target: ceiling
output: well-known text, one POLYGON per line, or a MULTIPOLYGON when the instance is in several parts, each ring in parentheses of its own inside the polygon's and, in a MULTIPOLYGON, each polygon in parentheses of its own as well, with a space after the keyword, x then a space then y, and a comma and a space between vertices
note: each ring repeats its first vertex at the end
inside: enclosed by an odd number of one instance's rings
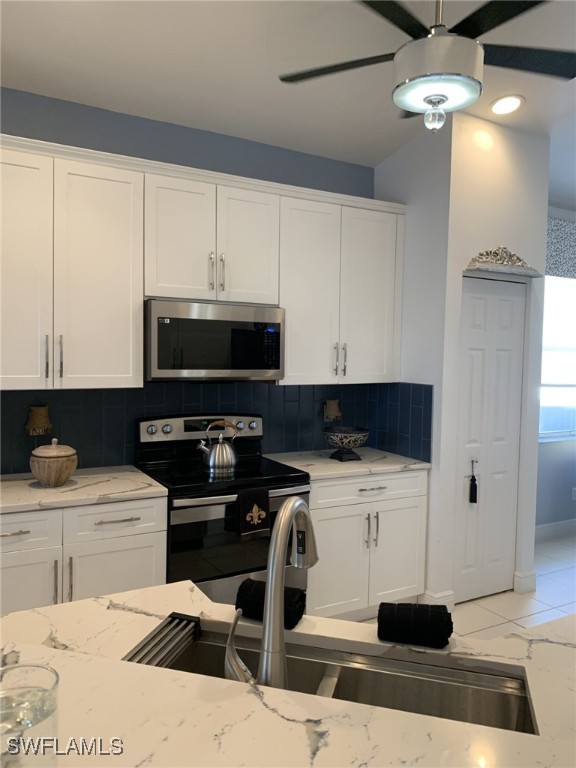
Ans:
MULTIPOLYGON (((387 63, 295 84, 282 84, 279 74, 394 51, 410 39, 371 10, 349 0, 95 0, 1 0, 1 83, 6 87, 251 140, 362 165, 375 166, 424 128, 421 116, 403 121, 392 102, 393 64, 387 63)), ((499 95, 521 93, 527 101, 522 110, 497 121, 514 128, 548 134, 551 138, 550 205, 576 210, 576 82, 492 67, 484 68, 484 94, 468 113, 487 119, 494 119, 488 108, 499 95)), ((492 43, 576 50, 576 0, 551 0, 486 34, 481 40, 492 43)), ((448 28, 484 3, 473 0, 444 0, 444 21, 448 28)), ((434 0, 408 0, 403 4, 429 27, 434 21, 434 0)))

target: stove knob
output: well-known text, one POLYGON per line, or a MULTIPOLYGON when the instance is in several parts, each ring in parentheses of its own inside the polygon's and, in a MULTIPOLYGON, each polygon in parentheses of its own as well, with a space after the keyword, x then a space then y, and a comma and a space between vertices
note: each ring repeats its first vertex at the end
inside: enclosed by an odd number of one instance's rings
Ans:
POLYGON ((153 435, 157 433, 157 426, 153 424, 147 427, 147 433, 151 435, 153 435))
POLYGON ((173 429, 172 425, 168 424, 166 424, 162 426, 162 432, 165 434, 169 434, 171 433, 173 429))
POLYGON ((236 426, 236 429, 240 431, 244 429, 245 427, 245 423, 242 421, 238 421, 235 426, 236 426))
POLYGON ((249 423, 249 429, 254 430, 258 428, 258 422, 254 420, 249 423))

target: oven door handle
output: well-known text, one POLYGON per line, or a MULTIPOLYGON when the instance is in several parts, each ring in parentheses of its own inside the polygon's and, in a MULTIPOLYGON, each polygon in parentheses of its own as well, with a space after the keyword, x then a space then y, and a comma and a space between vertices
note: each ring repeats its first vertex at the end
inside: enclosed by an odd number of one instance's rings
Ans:
POLYGON ((236 501, 238 497, 236 493, 232 495, 222 496, 215 496, 190 499, 173 499, 171 505, 173 509, 193 507, 232 503, 236 501))
POLYGON ((272 498, 278 497, 298 495, 305 493, 309 493, 311 489, 311 485, 302 485, 293 487, 278 489, 273 489, 269 491, 269 497, 272 498))
MULTIPOLYGON (((171 503, 172 509, 176 509, 211 505, 218 504, 226 504, 236 502, 238 497, 237 494, 222 496, 211 496, 199 498, 187 499, 173 499, 171 503)), ((279 489, 271 489, 269 492, 269 498, 286 497, 310 492, 311 486, 309 484, 279 489)))

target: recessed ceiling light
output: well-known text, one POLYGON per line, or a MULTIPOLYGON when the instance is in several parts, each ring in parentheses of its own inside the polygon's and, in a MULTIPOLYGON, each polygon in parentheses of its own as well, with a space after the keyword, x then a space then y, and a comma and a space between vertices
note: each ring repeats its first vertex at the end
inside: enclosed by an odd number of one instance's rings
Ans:
POLYGON ((491 108, 492 112, 499 115, 509 114, 517 110, 525 101, 524 97, 517 95, 509 95, 501 98, 492 103, 491 108))

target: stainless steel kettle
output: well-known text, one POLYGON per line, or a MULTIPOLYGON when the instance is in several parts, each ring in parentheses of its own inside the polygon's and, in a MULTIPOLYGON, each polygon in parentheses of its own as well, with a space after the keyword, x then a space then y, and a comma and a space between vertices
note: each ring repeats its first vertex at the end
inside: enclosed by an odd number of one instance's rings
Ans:
POLYGON ((237 433, 236 426, 231 422, 223 420, 218 420, 211 423, 206 430, 206 436, 210 442, 208 447, 203 439, 200 441, 197 447, 204 453, 203 459, 210 472, 214 474, 231 474, 237 462, 237 455, 232 443, 237 433), (222 431, 218 436, 218 442, 212 442, 209 433, 211 429, 216 426, 230 427, 235 431, 230 441, 224 440, 222 431))

